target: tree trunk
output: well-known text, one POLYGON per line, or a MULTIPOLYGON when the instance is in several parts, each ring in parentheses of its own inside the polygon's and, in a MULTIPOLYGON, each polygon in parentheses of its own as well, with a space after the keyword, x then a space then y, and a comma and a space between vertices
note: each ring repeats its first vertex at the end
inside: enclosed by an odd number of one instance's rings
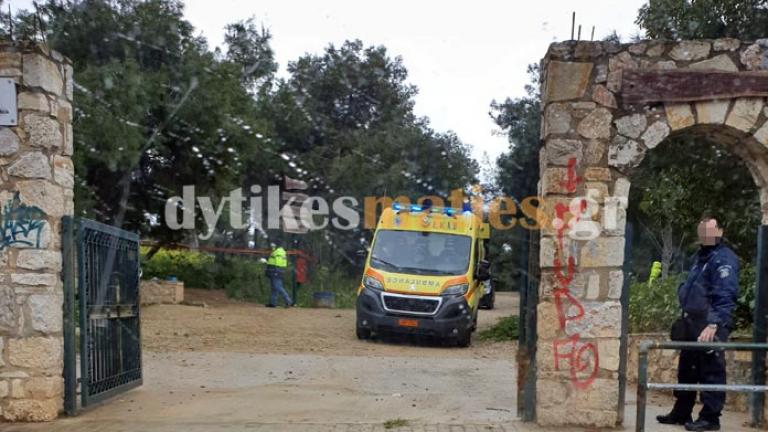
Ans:
POLYGON ((673 237, 673 230, 670 224, 668 224, 662 229, 661 236, 662 249, 661 254, 661 261, 662 265, 661 280, 665 280, 669 274, 669 271, 676 252, 676 246, 673 237))

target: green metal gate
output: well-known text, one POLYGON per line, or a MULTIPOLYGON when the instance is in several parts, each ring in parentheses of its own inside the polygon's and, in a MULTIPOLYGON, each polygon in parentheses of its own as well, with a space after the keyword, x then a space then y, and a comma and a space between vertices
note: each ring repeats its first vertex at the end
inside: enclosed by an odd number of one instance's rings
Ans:
POLYGON ((143 384, 140 330, 139 272, 139 236, 134 233, 86 219, 73 219, 66 216, 63 220, 63 237, 65 308, 65 410, 71 415, 77 412, 77 388, 79 383, 82 408, 143 384), (76 378, 79 352, 80 378, 76 378))

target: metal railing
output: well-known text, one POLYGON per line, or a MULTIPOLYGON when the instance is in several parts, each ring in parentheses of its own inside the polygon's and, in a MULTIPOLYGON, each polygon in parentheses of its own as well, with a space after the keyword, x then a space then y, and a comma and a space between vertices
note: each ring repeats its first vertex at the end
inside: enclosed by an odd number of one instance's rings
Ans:
MULTIPOLYGON (((765 369, 762 370, 762 379, 757 378, 758 374, 753 374, 753 385, 735 384, 682 384, 648 383, 648 351, 652 349, 699 350, 734 350, 764 352, 768 351, 768 343, 729 343, 715 342, 711 343, 689 342, 656 342, 648 340, 641 342, 639 350, 637 398, 637 408, 636 431, 641 432, 645 430, 645 415, 648 390, 716 391, 742 392, 755 393, 768 393, 768 387, 765 383, 765 369)), ((763 398, 754 397, 752 405, 752 418, 753 426, 758 427, 763 423, 763 398)))

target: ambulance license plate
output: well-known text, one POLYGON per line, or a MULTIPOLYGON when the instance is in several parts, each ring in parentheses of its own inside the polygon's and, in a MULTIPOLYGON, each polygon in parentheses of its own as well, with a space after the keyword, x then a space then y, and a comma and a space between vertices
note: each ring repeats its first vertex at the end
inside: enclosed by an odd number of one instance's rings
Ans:
POLYGON ((413 328, 414 327, 418 327, 419 323, 418 320, 412 319, 399 319, 398 321, 398 325, 402 327, 409 327, 413 328))

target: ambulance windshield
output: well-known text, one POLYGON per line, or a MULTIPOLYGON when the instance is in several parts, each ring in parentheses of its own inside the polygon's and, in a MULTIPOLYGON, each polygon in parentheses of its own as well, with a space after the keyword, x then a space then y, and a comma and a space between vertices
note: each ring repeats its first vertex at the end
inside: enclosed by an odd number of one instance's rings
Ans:
POLYGON ((460 275, 467 272, 471 251, 471 237, 462 235, 428 232, 393 230, 380 230, 376 236, 371 257, 371 267, 385 271, 429 275, 460 275))

